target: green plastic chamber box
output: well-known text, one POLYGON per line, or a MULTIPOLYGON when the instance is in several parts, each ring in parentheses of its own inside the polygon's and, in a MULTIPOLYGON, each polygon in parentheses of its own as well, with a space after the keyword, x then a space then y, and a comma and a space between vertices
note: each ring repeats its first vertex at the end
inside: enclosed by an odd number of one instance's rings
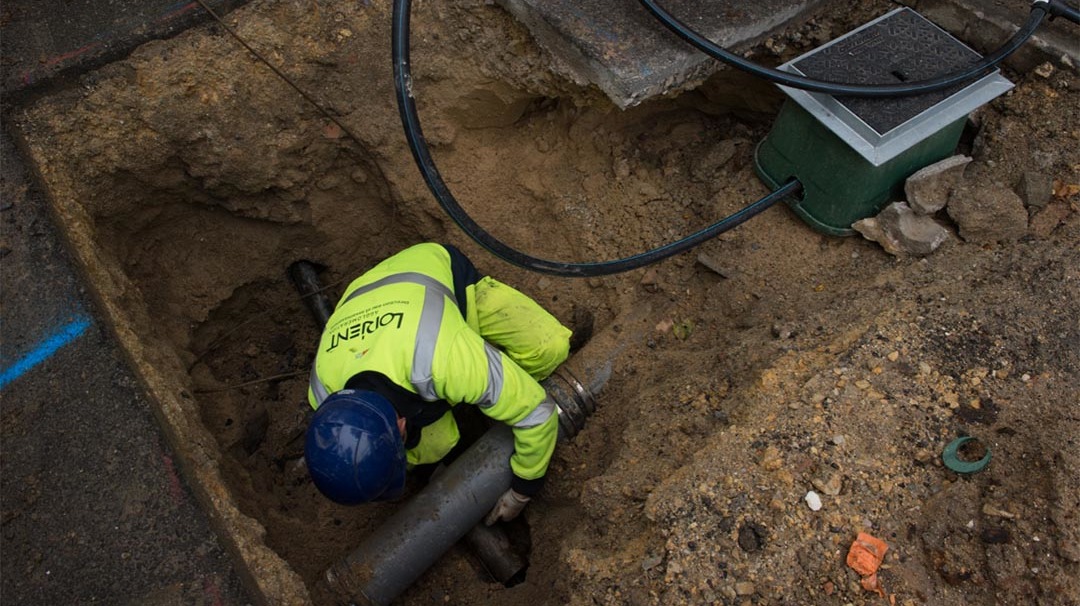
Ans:
MULTIPOLYGON (((814 229, 830 235, 851 235, 853 222, 875 215, 888 203, 903 199, 903 183, 912 173, 955 153, 969 113, 1012 88, 1012 84, 996 70, 980 78, 940 91, 899 98, 869 98, 839 97, 781 86, 787 98, 768 136, 759 144, 755 154, 755 171, 772 190, 794 178, 804 185, 801 198, 787 200, 791 208, 814 229)), ((911 9, 901 7, 785 64, 779 69, 821 80, 862 84, 882 84, 924 80, 959 70, 981 59, 980 55, 911 9)))

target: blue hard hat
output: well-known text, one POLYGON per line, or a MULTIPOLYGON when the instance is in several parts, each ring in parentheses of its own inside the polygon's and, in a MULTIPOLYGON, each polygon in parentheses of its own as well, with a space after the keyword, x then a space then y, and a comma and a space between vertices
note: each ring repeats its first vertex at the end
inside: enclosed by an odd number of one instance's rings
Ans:
POLYGON ((329 499, 342 504, 355 504, 373 501, 394 499, 400 496, 405 483, 406 461, 404 441, 397 424, 397 413, 387 399, 373 391, 342 390, 330 395, 317 409, 307 430, 305 444, 305 457, 309 472, 317 488, 329 499))

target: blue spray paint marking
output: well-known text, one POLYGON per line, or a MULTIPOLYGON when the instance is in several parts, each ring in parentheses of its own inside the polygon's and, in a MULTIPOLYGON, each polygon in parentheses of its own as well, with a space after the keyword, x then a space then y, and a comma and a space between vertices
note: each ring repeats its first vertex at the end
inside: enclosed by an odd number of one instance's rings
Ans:
POLYGON ((83 334, 91 323, 89 319, 83 317, 79 317, 61 328, 54 334, 46 339, 30 352, 10 366, 0 371, 0 389, 21 376, 34 367, 55 354, 58 350, 83 334))

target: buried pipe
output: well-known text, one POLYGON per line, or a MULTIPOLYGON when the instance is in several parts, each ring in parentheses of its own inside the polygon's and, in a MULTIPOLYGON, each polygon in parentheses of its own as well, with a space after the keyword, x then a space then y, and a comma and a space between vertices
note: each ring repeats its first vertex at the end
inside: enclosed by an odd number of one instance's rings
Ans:
MULTIPOLYGON (((515 449, 512 429, 500 423, 492 427, 412 498, 402 504, 399 510, 370 535, 360 546, 325 572, 324 579, 329 590, 343 603, 384 606, 403 592, 448 550, 480 523, 500 496, 510 487, 513 475, 508 462, 515 449)), ((557 407, 560 440, 570 439, 581 430, 587 417, 595 410, 595 396, 611 376, 614 357, 629 334, 614 339, 595 339, 541 383, 557 407)))
POLYGON ((514 550, 505 531, 497 527, 490 527, 483 524, 475 524, 464 537, 465 542, 480 561, 483 567, 492 578, 507 587, 512 586, 524 578, 524 572, 527 566, 527 561, 514 550))
POLYGON ((288 268, 287 272, 295 287, 314 318, 320 330, 325 326, 334 310, 334 305, 324 292, 319 281, 318 274, 319 268, 312 262, 302 260, 293 263, 288 268))

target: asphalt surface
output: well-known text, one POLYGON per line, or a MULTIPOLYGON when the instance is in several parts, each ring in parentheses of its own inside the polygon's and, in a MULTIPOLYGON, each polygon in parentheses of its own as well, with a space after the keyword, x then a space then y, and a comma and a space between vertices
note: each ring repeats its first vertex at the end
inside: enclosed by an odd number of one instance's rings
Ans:
POLYGON ((46 202, 29 179, 6 131, 2 136, 2 210, 0 214, 0 295, 3 311, 0 346, 0 604, 244 604, 249 602, 227 556, 180 475, 138 382, 128 368, 109 330, 95 319, 95 311, 46 211, 46 202))
MULTIPOLYGON (((0 604, 62 604, 237 605, 250 603, 231 561, 178 472, 178 466, 152 415, 150 404, 107 327, 102 324, 56 230, 42 192, 34 184, 30 168, 16 148, 6 120, 0 139, 0 464, 0 604)), ((170 35, 201 20, 188 2, 151 1, 137 2, 47 1, 5 1, 0 13, 5 113, 27 93, 48 94, 48 89, 127 52, 146 39, 170 35)))

